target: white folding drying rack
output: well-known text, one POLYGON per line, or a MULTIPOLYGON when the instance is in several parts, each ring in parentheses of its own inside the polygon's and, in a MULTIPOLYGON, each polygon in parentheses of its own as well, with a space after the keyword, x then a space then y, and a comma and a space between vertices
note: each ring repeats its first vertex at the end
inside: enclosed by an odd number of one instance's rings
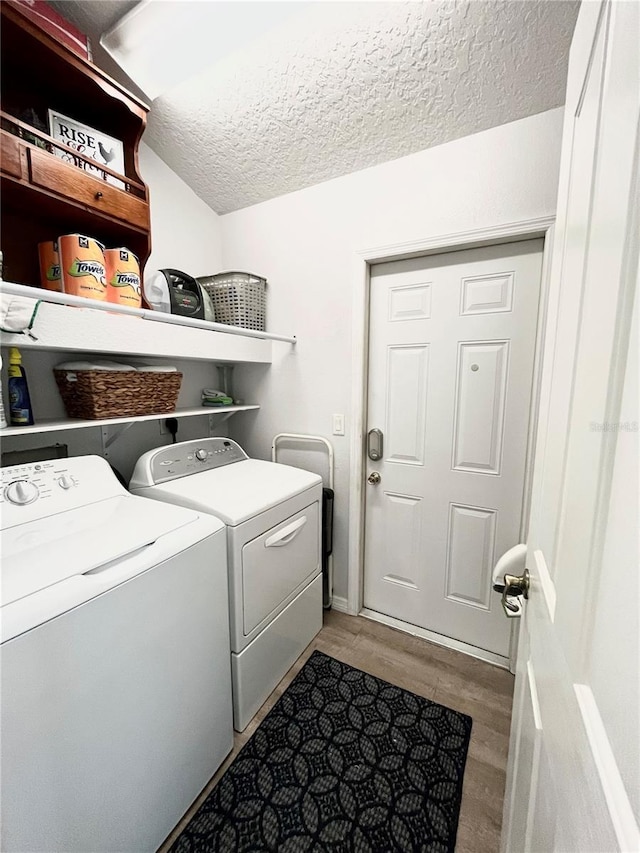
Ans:
MULTIPOLYGON (((333 491, 334 487, 334 455, 331 443, 325 438, 321 436, 289 433, 280 433, 275 436, 272 441, 271 457, 273 462, 278 462, 277 454, 278 445, 284 441, 291 441, 311 444, 316 443, 322 444, 326 448, 328 463, 328 482, 324 484, 333 491)), ((329 600, 330 604, 332 603, 333 593, 333 552, 328 559, 328 578, 329 600)))

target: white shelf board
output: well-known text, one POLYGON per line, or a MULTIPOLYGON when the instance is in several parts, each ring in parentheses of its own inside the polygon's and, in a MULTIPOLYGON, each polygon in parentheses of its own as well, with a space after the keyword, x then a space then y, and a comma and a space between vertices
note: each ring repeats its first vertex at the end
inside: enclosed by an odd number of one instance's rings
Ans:
MULTIPOLYGON (((174 359, 179 358, 186 359, 240 363, 272 363, 272 341, 239 334, 150 321, 141 317, 88 308, 41 302, 33 328, 36 340, 22 334, 2 333, 2 346, 16 346, 23 349, 144 356, 174 359)), ((31 304, 32 311, 38 300, 19 296, 14 298, 31 304)))
POLYGON ((10 426, 0 431, 0 437, 33 434, 63 430, 69 430, 148 421, 176 418, 225 414, 229 416, 239 412, 259 409, 259 405, 240 405, 238 406, 203 406, 179 410, 168 413, 154 414, 139 416, 102 419, 70 419, 42 420, 32 426, 10 426))

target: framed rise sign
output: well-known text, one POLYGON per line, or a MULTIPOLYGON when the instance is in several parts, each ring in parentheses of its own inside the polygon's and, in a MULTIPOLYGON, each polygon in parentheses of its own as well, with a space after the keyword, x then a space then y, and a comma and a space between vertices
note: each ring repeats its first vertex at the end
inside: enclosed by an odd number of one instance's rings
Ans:
POLYGON ((125 186, 123 182, 106 173, 100 166, 105 166, 121 174, 125 172, 123 142, 85 125, 54 110, 48 110, 50 135, 65 147, 55 148, 54 153, 60 158, 100 177, 112 185, 122 188, 125 186), (95 161, 96 167, 73 155, 75 151, 95 161), (68 154, 63 148, 69 148, 68 154))

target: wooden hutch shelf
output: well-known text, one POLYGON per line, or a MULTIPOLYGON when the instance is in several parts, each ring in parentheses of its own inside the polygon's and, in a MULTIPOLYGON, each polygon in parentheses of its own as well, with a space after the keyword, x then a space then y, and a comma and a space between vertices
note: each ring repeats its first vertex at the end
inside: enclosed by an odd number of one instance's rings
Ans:
POLYGON ((2 248, 4 255, 4 278, 39 286, 38 243, 67 233, 84 233, 109 246, 126 246, 138 256, 142 270, 151 251, 148 193, 139 173, 138 147, 146 122, 148 107, 91 63, 79 56, 43 31, 11 4, 1 3, 2 100, 1 129, 2 248), (72 162, 65 162, 60 155, 71 152, 45 132, 50 108, 123 142, 125 174, 121 175, 104 165, 103 173, 119 180, 117 186, 85 169, 90 160, 73 150, 72 162), (30 121, 37 119, 41 129, 31 126, 30 121))

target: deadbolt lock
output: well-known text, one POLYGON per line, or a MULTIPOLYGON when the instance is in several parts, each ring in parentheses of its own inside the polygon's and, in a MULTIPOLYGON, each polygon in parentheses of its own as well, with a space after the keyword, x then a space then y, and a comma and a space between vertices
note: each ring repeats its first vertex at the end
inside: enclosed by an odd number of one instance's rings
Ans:
POLYGON ((368 483, 374 485, 378 485, 381 481, 381 476, 378 472, 374 471, 368 477, 368 483))
POLYGON ((375 428, 370 430, 367 435, 367 453, 370 459, 375 462, 381 459, 383 455, 383 435, 380 429, 375 428))

